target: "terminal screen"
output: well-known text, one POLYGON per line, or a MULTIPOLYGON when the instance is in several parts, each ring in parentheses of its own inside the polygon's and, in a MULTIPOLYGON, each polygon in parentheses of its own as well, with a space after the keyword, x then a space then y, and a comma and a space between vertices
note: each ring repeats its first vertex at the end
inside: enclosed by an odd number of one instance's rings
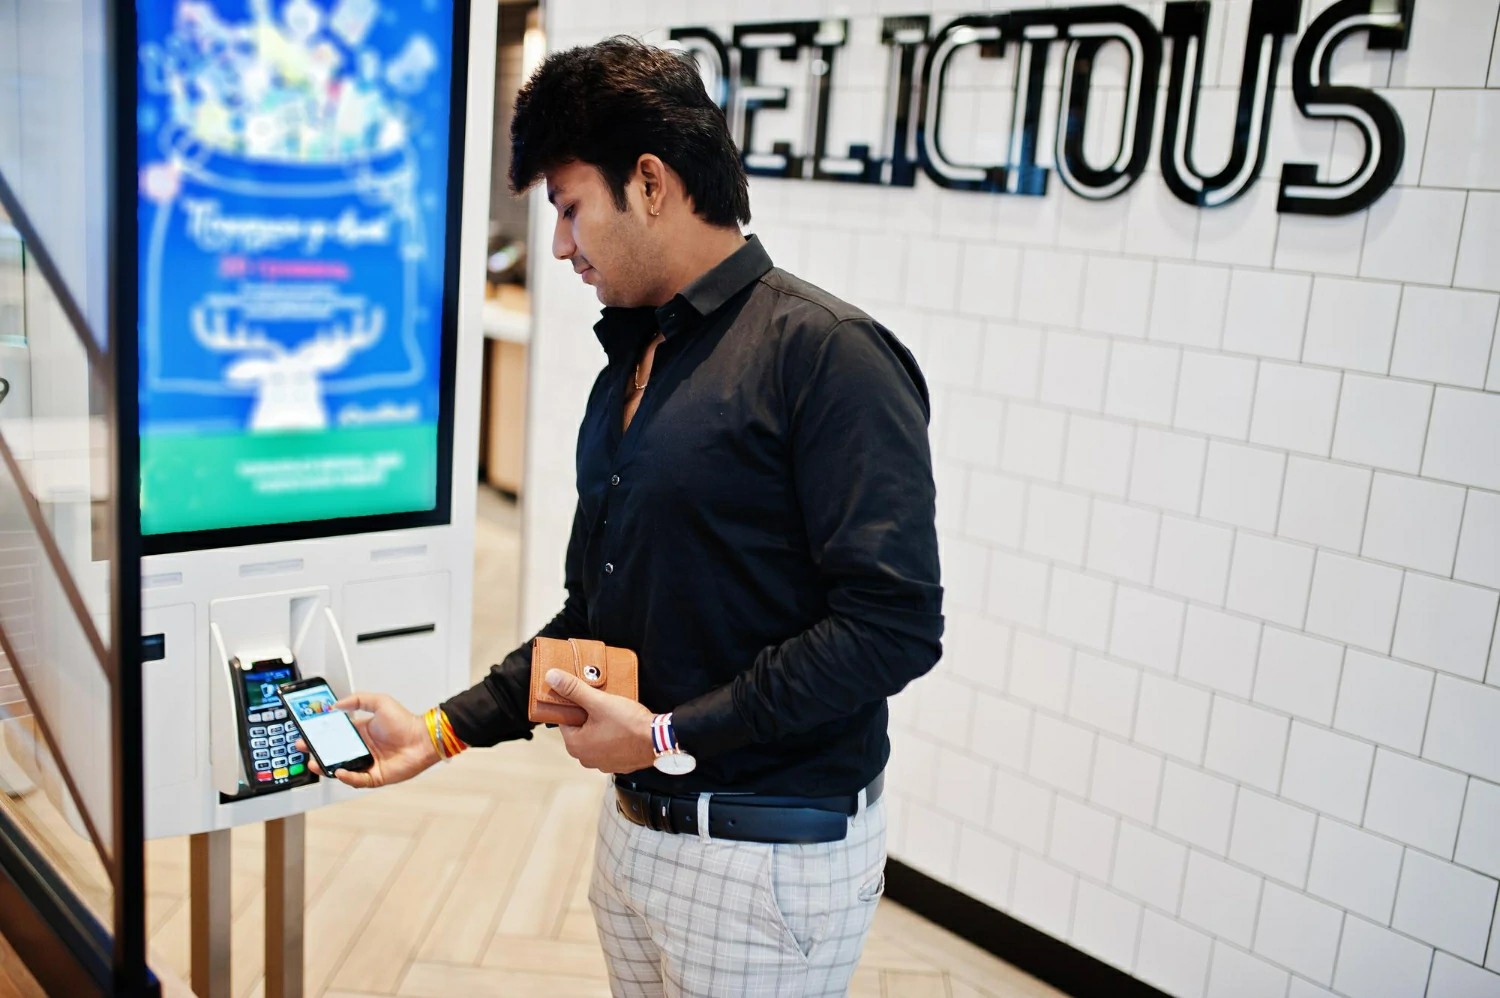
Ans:
POLYGON ((226 545, 224 535, 290 524, 313 525, 299 536, 349 532, 355 518, 446 515, 445 432, 451 433, 450 278, 456 223, 450 168, 461 153, 461 122, 453 121, 455 4, 432 0, 137 0, 138 73, 137 152, 142 532, 148 542, 172 534, 179 542, 156 550, 226 545))

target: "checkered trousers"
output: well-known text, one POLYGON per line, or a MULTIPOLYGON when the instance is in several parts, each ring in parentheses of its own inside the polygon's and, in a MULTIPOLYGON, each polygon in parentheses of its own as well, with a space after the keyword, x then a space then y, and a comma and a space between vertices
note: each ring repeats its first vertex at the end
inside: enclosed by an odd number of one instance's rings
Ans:
POLYGON ((833 998, 845 995, 864 946, 884 884, 886 813, 883 799, 851 819, 846 840, 823 844, 771 845, 661 832, 632 824, 620 815, 611 785, 601 812, 590 898, 615 998, 833 998))

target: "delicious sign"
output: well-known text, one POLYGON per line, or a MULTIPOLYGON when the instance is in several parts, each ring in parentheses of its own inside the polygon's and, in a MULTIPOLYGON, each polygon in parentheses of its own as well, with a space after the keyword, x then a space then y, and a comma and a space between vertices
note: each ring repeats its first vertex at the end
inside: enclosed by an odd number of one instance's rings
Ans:
MULTIPOLYGON (((1062 53, 1062 92, 1057 107, 1054 167, 1063 184, 1083 198, 1102 200, 1122 194, 1144 173, 1152 146, 1166 40, 1171 42, 1159 161, 1162 178, 1176 198, 1199 207, 1222 207, 1247 192, 1264 167, 1276 76, 1284 46, 1297 33, 1301 0, 1252 0, 1231 152, 1225 167, 1210 175, 1197 168, 1193 154, 1210 3, 1206 0, 1169 1, 1160 30, 1140 11, 1120 5, 1038 9, 960 16, 933 34, 928 16, 884 18, 881 39, 893 54, 883 150, 854 144, 843 157, 829 154, 828 135, 834 59, 847 38, 847 21, 805 21, 736 25, 729 41, 704 26, 674 29, 669 36, 697 59, 709 91, 729 116, 749 172, 759 175, 892 186, 913 186, 918 168, 942 187, 1026 196, 1045 195, 1051 169, 1038 163, 1046 69, 1055 45, 1062 53), (1014 59, 1014 101, 1004 163, 978 165, 954 163, 939 143, 948 73, 956 54, 975 46, 980 57, 1014 59), (796 61, 809 49, 810 149, 800 154, 784 141, 761 153, 754 144, 757 112, 788 107, 789 88, 760 81, 762 53, 777 52, 783 61, 796 61), (1083 151, 1091 85, 1100 49, 1114 42, 1128 55, 1125 100, 1116 154, 1108 163, 1091 163, 1083 151)), ((1348 123, 1362 136, 1365 153, 1357 170, 1342 180, 1319 180, 1316 163, 1284 163, 1281 170, 1277 211, 1292 214, 1344 215, 1366 208, 1390 188, 1403 162, 1404 138, 1400 118, 1390 104, 1369 89, 1332 84, 1330 70, 1336 50, 1358 32, 1369 50, 1405 50, 1415 0, 1339 0, 1317 17, 1296 44, 1291 67, 1292 94, 1303 116, 1348 123)))

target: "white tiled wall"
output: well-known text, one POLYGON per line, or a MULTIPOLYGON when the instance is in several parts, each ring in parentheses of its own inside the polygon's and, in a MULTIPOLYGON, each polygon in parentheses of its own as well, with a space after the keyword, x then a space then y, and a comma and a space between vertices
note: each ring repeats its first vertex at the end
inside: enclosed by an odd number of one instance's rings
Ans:
MULTIPOLYGON (((1500 0, 1419 0, 1408 52, 1375 54, 1353 39, 1335 59, 1337 80, 1374 87, 1401 112, 1408 142, 1400 183, 1364 214, 1332 219, 1276 215, 1275 180, 1285 160, 1317 160, 1331 177, 1358 164, 1359 139, 1329 123, 1305 120, 1279 89, 1267 165, 1255 190, 1228 208, 1200 212, 1173 199, 1154 169, 1114 202, 1086 203, 1054 181, 1044 200, 944 191, 921 179, 913 191, 755 179, 753 225, 778 263, 869 310, 914 348, 930 380, 949 631, 943 663, 893 703, 892 855, 1181 998, 1492 998, 1500 994, 1500 637, 1495 633, 1500 578, 1500 0)), ((589 330, 596 306, 537 245, 539 285, 527 516, 527 622, 536 625, 556 611, 572 496, 572 436, 601 353, 589 330)), ((874 31, 880 15, 932 12, 936 20, 986 6, 983 0, 713 0, 550 0, 550 43, 565 46, 619 31, 829 15, 852 17, 851 52, 835 69, 835 136, 876 139, 885 68, 874 31)), ((1248 10, 1243 0, 1214 0, 1202 162, 1220 161, 1248 10)), ((955 91, 973 116, 944 132, 952 150, 993 151, 998 73, 976 59, 955 68, 955 91)), ((763 134, 801 135, 796 120, 764 112, 763 134)), ((1303 27, 1326 1, 1308 0, 1303 27)))

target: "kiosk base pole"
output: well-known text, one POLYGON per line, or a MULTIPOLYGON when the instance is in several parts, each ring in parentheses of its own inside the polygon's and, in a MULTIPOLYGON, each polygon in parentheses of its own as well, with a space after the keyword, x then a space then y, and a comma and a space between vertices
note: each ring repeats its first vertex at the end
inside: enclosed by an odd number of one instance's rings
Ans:
POLYGON ((190 892, 191 986, 197 998, 231 998, 231 848, 230 833, 228 829, 195 834, 190 837, 190 892))
POLYGON ((266 998, 304 998, 304 968, 305 834, 305 815, 298 814, 266 822, 266 907, 265 948, 266 998))

